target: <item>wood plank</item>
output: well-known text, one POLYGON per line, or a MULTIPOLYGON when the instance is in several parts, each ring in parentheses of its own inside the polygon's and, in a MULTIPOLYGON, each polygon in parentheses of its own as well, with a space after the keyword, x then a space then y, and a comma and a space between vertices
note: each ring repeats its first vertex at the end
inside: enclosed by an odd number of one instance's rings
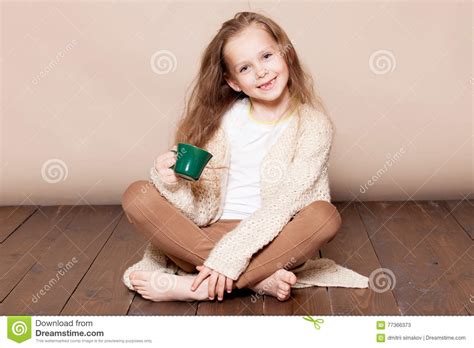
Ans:
POLYGON ((70 206, 49 206, 38 209, 19 229, 0 245, 0 301, 1 303, 32 267, 39 258, 50 249, 56 239, 77 214, 81 208, 70 206))
POLYGON ((474 200, 464 200, 460 201, 452 201, 436 202, 442 205, 453 215, 456 220, 464 230, 470 237, 472 239, 474 239, 474 200))
POLYGON ((40 315, 44 314, 51 315, 59 314, 74 290, 89 268, 116 226, 122 214, 122 208, 118 206, 81 206, 80 211, 75 218, 59 236, 55 241, 47 253, 43 254, 37 261, 31 269, 0 306, 0 312, 8 315, 13 314, 40 315))
MULTIPOLYGON (((358 273, 369 277, 373 271, 382 268, 370 241, 366 230, 359 216, 355 203, 345 202, 343 203, 334 203, 340 213, 342 220, 342 226, 335 238, 321 249, 322 256, 333 260, 337 263, 358 273)), ((331 287, 328 288, 330 301, 332 310, 332 314, 341 315, 400 315, 400 311, 396 302, 394 295, 389 287, 384 291, 370 287, 366 289, 331 287)))
POLYGON ((61 313, 63 315, 126 315, 133 299, 135 292, 131 291, 123 284, 122 279, 123 274, 128 267, 141 259, 145 249, 147 242, 142 236, 136 233, 132 225, 123 214, 119 223, 111 236, 74 292, 61 313))
POLYGON ((304 288, 292 289, 290 297, 287 301, 282 302, 271 296, 264 296, 264 315, 271 315, 331 315, 330 303, 327 288, 325 287, 310 287, 304 288))
POLYGON ((231 294, 225 293, 224 298, 222 302, 217 301, 216 299, 212 301, 203 301, 198 304, 197 315, 231 315, 235 316, 242 315, 263 315, 263 296, 257 296, 256 293, 249 289, 234 289, 231 294))
POLYGON ((23 223, 38 209, 34 206, 2 206, 0 209, 0 243, 2 243, 23 223))
POLYGON ((439 204, 434 202, 411 201, 407 202, 367 202, 363 204, 358 204, 357 207, 382 266, 388 268, 395 274, 396 282, 393 292, 403 315, 456 315, 469 300, 468 289, 472 289, 472 271, 469 267, 469 257, 468 252, 473 243, 465 232, 454 221, 439 204))
POLYGON ((196 301, 192 302, 170 301, 168 302, 154 302, 147 300, 143 299, 138 293, 136 293, 131 305, 128 315, 189 315, 193 316, 196 314, 197 308, 198 303, 196 301))
POLYGON ((435 249, 446 252, 446 266, 449 266, 442 276, 441 280, 449 283, 456 293, 459 300, 464 306, 465 310, 472 315, 474 312, 474 304, 471 298, 474 291, 474 268, 472 267, 474 259, 474 243, 471 236, 463 226, 472 226, 472 216, 467 215, 474 213, 472 202, 463 201, 452 210, 456 213, 462 204, 464 208, 454 215, 446 209, 449 201, 436 201, 426 207, 434 222, 440 222, 444 225, 439 232, 443 238, 436 239, 431 239, 430 241, 435 249), (453 252, 459 251, 463 254, 449 254, 449 248, 445 248, 444 240, 448 240, 448 245, 452 243, 453 252), (459 222, 464 221, 464 225, 459 222), (464 205, 467 202, 467 206, 464 205))

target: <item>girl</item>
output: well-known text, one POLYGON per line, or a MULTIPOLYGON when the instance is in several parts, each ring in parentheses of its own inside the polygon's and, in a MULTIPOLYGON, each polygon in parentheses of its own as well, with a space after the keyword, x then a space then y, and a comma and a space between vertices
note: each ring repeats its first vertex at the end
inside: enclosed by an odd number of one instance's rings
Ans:
POLYGON ((257 13, 241 12, 224 23, 203 54, 199 73, 174 139, 174 144, 182 142, 204 148, 214 155, 198 182, 190 182, 176 176, 170 167, 176 162, 175 153, 169 151, 157 157, 151 172, 151 182, 138 181, 131 184, 123 195, 122 202, 126 216, 150 242, 144 260, 129 268, 124 276, 124 282, 131 289, 138 291, 143 298, 155 301, 187 300, 223 299, 225 288, 229 294, 235 288, 249 288, 259 293, 274 296, 282 301, 289 299, 291 288, 298 280, 293 270, 316 256, 321 246, 333 239, 341 224, 341 218, 330 200, 327 165, 333 134, 332 125, 313 89, 311 78, 302 68, 295 50, 282 28, 271 19, 257 13))

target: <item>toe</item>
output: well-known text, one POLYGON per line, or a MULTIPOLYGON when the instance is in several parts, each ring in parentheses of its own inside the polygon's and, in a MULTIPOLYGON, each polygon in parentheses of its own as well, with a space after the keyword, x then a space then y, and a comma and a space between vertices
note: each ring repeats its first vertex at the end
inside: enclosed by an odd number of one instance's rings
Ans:
POLYGON ((282 291, 278 291, 277 294, 277 299, 281 301, 284 301, 288 299, 289 295, 281 292, 282 291))
POLYGON ((286 271, 282 279, 287 283, 293 285, 296 283, 296 277, 294 273, 292 272, 286 271))
POLYGON ((147 280, 148 277, 146 276, 151 272, 141 271, 135 271, 131 273, 134 273, 134 279, 139 280, 143 280, 141 281, 147 280))
POLYGON ((135 279, 136 275, 136 271, 134 271, 130 273, 129 278, 131 280, 135 279))
POLYGON ((278 287, 281 291, 288 292, 290 290, 290 286, 289 284, 285 282, 281 282, 278 287))
POLYGON ((149 294, 146 288, 140 287, 136 289, 138 290, 137 291, 140 295, 144 296, 144 295, 148 296, 149 294))
POLYGON ((292 282, 293 278, 295 275, 291 272, 286 271, 286 272, 283 276, 282 281, 283 279, 286 283, 293 284, 292 282))
POLYGON ((131 282, 132 285, 135 286, 139 286, 144 287, 146 284, 146 282, 142 280, 136 279, 132 279, 131 282))

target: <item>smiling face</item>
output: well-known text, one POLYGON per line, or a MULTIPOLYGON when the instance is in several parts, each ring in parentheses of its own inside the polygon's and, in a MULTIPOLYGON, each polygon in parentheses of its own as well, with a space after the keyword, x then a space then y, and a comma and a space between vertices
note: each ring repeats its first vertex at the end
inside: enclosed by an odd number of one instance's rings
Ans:
POLYGON ((239 34, 228 41, 224 48, 224 54, 225 60, 231 75, 226 75, 226 80, 230 87, 238 92, 242 91, 248 96, 252 98, 268 101, 273 101, 279 98, 286 89, 289 75, 287 64, 282 55, 277 43, 269 33, 260 27, 252 25, 239 34))

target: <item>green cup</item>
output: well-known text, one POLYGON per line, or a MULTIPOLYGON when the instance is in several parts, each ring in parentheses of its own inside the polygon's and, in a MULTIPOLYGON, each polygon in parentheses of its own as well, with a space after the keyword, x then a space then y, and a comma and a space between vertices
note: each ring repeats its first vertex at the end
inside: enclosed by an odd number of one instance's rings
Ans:
POLYGON ((205 150, 190 144, 182 143, 178 143, 177 150, 170 150, 178 155, 175 164, 169 168, 173 169, 176 174, 184 179, 191 181, 195 181, 199 180, 203 170, 213 155, 205 150))

